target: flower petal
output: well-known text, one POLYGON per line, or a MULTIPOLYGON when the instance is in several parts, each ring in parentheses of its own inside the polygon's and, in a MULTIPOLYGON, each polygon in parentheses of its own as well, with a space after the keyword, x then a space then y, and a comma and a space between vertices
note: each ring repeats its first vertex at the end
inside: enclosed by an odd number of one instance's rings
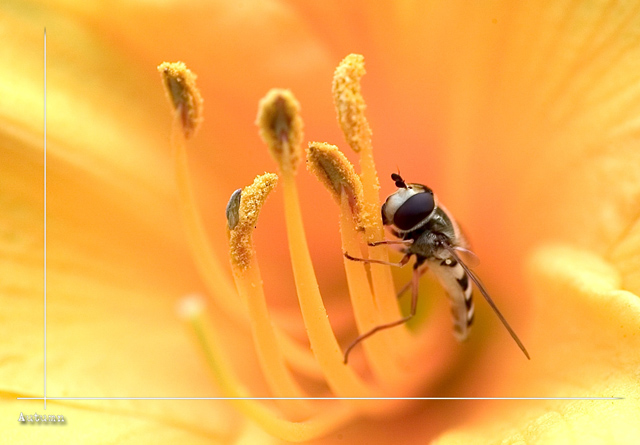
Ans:
MULTIPOLYGON (((143 397, 216 395, 216 390, 199 360, 195 345, 185 334, 174 310, 177 288, 169 286, 163 292, 152 283, 135 283, 125 274, 114 273, 114 268, 105 266, 101 261, 76 251, 73 259, 63 256, 47 260, 47 392, 49 396, 90 397, 143 397)), ((10 200, 2 205, 2 223, 0 275, 0 301, 3 309, 0 314, 0 337, 5 339, 0 350, 0 390, 5 400, 2 417, 5 421, 21 410, 26 403, 15 400, 17 396, 41 397, 43 390, 43 278, 42 233, 39 227, 43 212, 36 202, 19 199, 21 195, 9 195, 10 200)), ((188 402, 178 405, 167 402, 123 402, 89 401, 72 403, 102 412, 130 412, 142 417, 161 419, 193 426, 199 423, 196 418, 205 405, 210 412, 226 411, 226 405, 214 402, 188 402)), ((228 429, 223 420, 225 416, 217 415, 221 423, 212 421, 204 428, 215 434, 228 429)), ((12 164, 2 164, 2 177, 6 179, 4 167, 11 168, 12 164)))
MULTIPOLYGON (((81 250, 87 258, 93 257, 96 247, 101 246, 103 267, 121 262, 128 267, 156 268, 155 278, 161 282, 166 272, 183 263, 177 257, 162 265, 146 261, 150 252, 158 252, 159 247, 177 250, 187 265, 188 253, 178 248, 184 238, 171 203, 175 194, 168 156, 168 137, 160 115, 169 120, 156 74, 151 69, 148 75, 127 67, 127 60, 103 42, 99 41, 88 26, 41 9, 42 20, 49 24, 47 94, 48 145, 47 150, 49 241, 56 244, 49 253, 67 255, 55 249, 81 250), (139 227, 135 229, 126 225, 133 215, 139 227)), ((23 9, 8 12, 2 31, 6 38, 21 40, 20 52, 14 52, 12 45, 4 45, 0 51, 5 60, 12 60, 12 70, 3 71, 1 84, 3 100, 0 104, 0 136, 2 141, 3 191, 10 202, 20 196, 41 200, 37 204, 42 207, 43 175, 42 135, 43 119, 43 75, 41 59, 34 63, 32 54, 42 54, 43 28, 35 30, 30 16, 21 15, 23 9)), ((36 232, 43 233, 42 217, 35 216, 28 224, 40 224, 36 232)), ((167 255, 156 255, 157 260, 166 259, 167 255)), ((182 267, 187 277, 191 272, 182 267)))
POLYGON ((631 443, 640 433, 640 427, 636 420, 640 415, 640 384, 638 379, 640 340, 640 300, 638 296, 620 289, 621 276, 614 267, 593 253, 560 246, 548 246, 537 251, 531 261, 531 282, 536 300, 534 322, 531 331, 530 346, 532 358, 529 368, 520 371, 518 378, 504 382, 499 390, 499 394, 528 397, 623 397, 623 400, 601 401, 493 401, 486 409, 478 410, 464 426, 443 435, 437 443, 485 443, 489 441, 563 443, 578 442, 588 438, 605 443, 631 443))
MULTIPOLYGON (((43 84, 42 59, 33 60, 33 54, 42 54, 44 30, 30 13, 40 17, 48 26, 47 101, 47 281, 48 287, 47 368, 47 395, 76 397, 127 396, 155 397, 215 394, 215 389, 198 358, 195 344, 187 337, 173 309, 179 295, 199 289, 172 201, 172 174, 168 162, 168 135, 159 114, 170 120, 156 74, 150 67, 148 75, 128 66, 128 60, 96 36, 88 25, 42 8, 28 11, 20 5, 9 4, 0 31, 7 41, 20 41, 20 46, 3 44, 0 54, 13 65, 2 73, 0 112, 0 254, 1 337, 5 340, 0 351, 0 379, 3 398, 3 420, 12 419, 27 402, 17 402, 14 397, 43 395, 44 158, 42 150, 43 84)), ((228 431, 224 414, 201 429, 197 417, 205 405, 210 412, 228 412, 225 404, 213 402, 186 402, 181 405, 164 402, 91 402, 71 402, 99 412, 126 412, 155 423, 170 422, 215 434, 228 431)))

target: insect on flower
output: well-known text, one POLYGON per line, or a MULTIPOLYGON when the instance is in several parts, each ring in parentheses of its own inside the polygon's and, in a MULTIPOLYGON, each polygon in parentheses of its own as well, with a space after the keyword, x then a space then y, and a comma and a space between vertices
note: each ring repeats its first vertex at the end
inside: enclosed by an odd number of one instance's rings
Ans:
POLYGON ((379 331, 400 325, 411 319, 416 313, 419 277, 428 269, 432 271, 445 289, 451 301, 454 324, 454 335, 460 342, 467 338, 474 316, 471 280, 489 304, 527 358, 530 359, 528 352, 516 334, 498 309, 479 279, 462 260, 458 252, 472 253, 468 250, 468 245, 455 220, 445 208, 439 204, 432 190, 424 185, 413 183, 406 183, 399 174, 393 173, 391 177, 398 189, 387 198, 381 209, 383 224, 392 227, 392 234, 401 240, 388 240, 368 244, 372 247, 385 244, 402 244, 404 255, 399 263, 394 263, 354 257, 345 252, 345 257, 350 260, 401 267, 407 264, 412 256, 416 257, 410 284, 412 293, 411 307, 409 315, 396 321, 377 326, 356 338, 346 349, 343 362, 347 363, 349 353, 359 343, 379 331))

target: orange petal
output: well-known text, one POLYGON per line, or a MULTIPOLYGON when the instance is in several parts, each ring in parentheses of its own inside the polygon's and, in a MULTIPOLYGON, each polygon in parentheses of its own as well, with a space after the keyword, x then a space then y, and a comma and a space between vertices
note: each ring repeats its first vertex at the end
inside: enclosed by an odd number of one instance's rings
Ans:
MULTIPOLYGON (((174 303, 181 294, 198 286, 172 204, 172 174, 168 166, 168 135, 154 107, 164 111, 163 95, 151 70, 148 76, 128 67, 128 60, 96 38, 92 30, 69 18, 41 10, 42 18, 48 24, 47 103, 47 280, 48 286, 47 373, 48 396, 196 396, 215 391, 199 360, 196 349, 174 314, 174 303)), ((21 45, 3 45, 0 54, 13 65, 2 73, 3 100, 0 106, 1 184, 0 261, 3 345, 0 351, 3 418, 14 418, 22 407, 34 404, 14 400, 17 395, 40 397, 43 391, 43 327, 44 171, 42 146, 43 102, 42 58, 34 62, 32 54, 42 54, 44 28, 17 8, 6 10, 1 33, 21 45)), ((151 423, 175 422, 188 431, 208 430, 214 436, 229 430, 223 419, 202 429, 195 421, 203 402, 172 405, 165 402, 94 402, 83 402, 84 408, 98 412, 129 413, 151 423)), ((205 402, 213 412, 227 405, 205 402)))
POLYGON ((494 395, 533 397, 621 397, 625 400, 605 401, 492 401, 466 421, 465 425, 443 435, 437 443, 485 443, 489 441, 551 443, 567 443, 589 438, 604 443, 632 443, 640 433, 636 419, 640 416, 640 385, 636 376, 640 361, 640 300, 637 295, 621 289, 621 276, 614 266, 592 253, 562 246, 548 246, 537 251, 531 260, 531 284, 535 298, 535 312, 531 329, 530 346, 532 358, 529 366, 521 369, 515 379, 505 381, 494 395))

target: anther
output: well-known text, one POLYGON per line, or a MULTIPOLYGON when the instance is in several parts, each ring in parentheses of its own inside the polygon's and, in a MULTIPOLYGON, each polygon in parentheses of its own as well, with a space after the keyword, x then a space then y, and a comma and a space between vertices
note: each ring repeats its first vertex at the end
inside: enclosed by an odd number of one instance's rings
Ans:
POLYGON ((276 187, 278 176, 270 172, 256 177, 251 185, 246 187, 239 194, 236 190, 229 201, 232 208, 236 205, 230 203, 236 200, 235 195, 240 195, 239 203, 236 210, 232 209, 233 218, 237 217, 237 221, 233 228, 229 225, 229 233, 230 253, 233 265, 245 269, 249 264, 255 253, 253 247, 251 238, 258 219, 259 213, 269 193, 276 187))
POLYGON ((188 139, 195 134, 202 120, 203 106, 203 99, 195 83, 196 75, 189 70, 183 62, 164 62, 157 67, 162 76, 166 89, 167 94, 174 108, 179 115, 182 126, 184 137, 188 139))
POLYGON ((310 142, 307 151, 307 169, 317 177, 327 188, 338 203, 341 201, 341 195, 343 192, 347 194, 353 215, 359 224, 363 212, 362 195, 362 185, 359 176, 357 175, 353 166, 342 152, 335 146, 330 144, 318 142, 310 142))
POLYGON ((271 89, 260 102, 256 123, 260 130, 260 135, 269 148, 271 154, 281 168, 295 171, 301 154, 301 144, 303 137, 303 124, 300 114, 300 107, 298 102, 289 90, 279 89, 271 89))
POLYGON ((360 79, 365 73, 364 56, 356 54, 351 54, 344 58, 335 70, 332 88, 334 101, 339 124, 349 145, 354 151, 359 152, 362 148, 371 146, 371 130, 364 113, 366 106, 361 90, 360 79))

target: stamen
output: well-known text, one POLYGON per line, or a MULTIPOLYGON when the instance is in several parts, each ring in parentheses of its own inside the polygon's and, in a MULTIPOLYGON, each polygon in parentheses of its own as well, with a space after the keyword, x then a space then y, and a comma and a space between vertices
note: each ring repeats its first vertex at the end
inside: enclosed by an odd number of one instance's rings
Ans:
POLYGON ((249 265, 255 254, 253 247, 252 238, 253 229, 257 222, 260 211, 269 193, 276 187, 278 176, 270 172, 256 177, 252 185, 245 187, 242 191, 240 202, 237 213, 238 221, 234 228, 230 230, 230 253, 233 265, 245 270, 249 265))
MULTIPOLYGON (((212 252, 211 244, 204 228, 204 224, 198 211, 189 177, 190 175, 186 150, 186 138, 183 112, 176 112, 171 133, 171 144, 174 151, 174 160, 176 180, 179 194, 180 206, 189 244, 198 270, 206 285, 210 295, 221 309, 233 319, 249 327, 249 319, 242 304, 238 304, 236 290, 227 272, 227 267, 222 264, 219 257, 212 252)), ((280 329, 276 329, 276 335, 288 362, 301 373, 312 378, 322 378, 321 373, 313 356, 308 350, 280 329)), ((168 93, 173 103, 174 97, 178 99, 178 111, 183 108, 180 104, 185 101, 180 99, 182 94, 171 94, 173 90, 181 90, 175 85, 185 85, 185 82, 177 83, 169 82, 165 78, 165 83, 168 87, 168 93)), ((178 64, 169 64, 165 62, 160 67, 166 67, 170 73, 173 65, 179 65, 189 73, 188 78, 195 79, 195 75, 189 72, 182 63, 178 64)), ((192 81, 188 90, 195 92, 194 97, 199 97, 199 93, 192 81)), ((227 209, 232 214, 236 211, 231 207, 227 209)), ((196 101, 201 107, 202 101, 196 101)), ((164 76, 164 68, 160 70, 164 76)), ((232 218, 228 221, 233 223, 232 218)))
MULTIPOLYGON (((359 333, 364 333, 383 323, 375 304, 375 300, 372 294, 364 263, 343 259, 350 296, 357 327, 359 333)), ((389 359, 389 351, 395 347, 388 336, 382 335, 372 339, 362 345, 369 365, 373 373, 382 386, 392 387, 395 382, 402 381, 398 374, 399 370, 394 361, 389 359)), ((353 219, 349 214, 351 207, 348 196, 343 193, 341 201, 340 224, 340 229, 343 251, 359 252, 360 244, 358 233, 352 223, 353 219)))
MULTIPOLYGON (((406 369, 389 354, 399 355, 415 347, 405 330, 400 329, 369 339, 363 345, 370 368, 375 378, 373 382, 363 379, 349 366, 343 365, 343 356, 328 318, 315 275, 306 240, 295 180, 296 169, 301 158, 302 122, 297 101, 288 90, 271 90, 261 102, 257 120, 261 135, 278 164, 284 190, 285 216, 292 265, 299 302, 313 355, 272 322, 266 302, 252 236, 261 209, 279 177, 272 173, 257 176, 252 185, 233 192, 226 209, 231 265, 237 292, 211 248, 191 190, 185 145, 202 120, 202 100, 194 84, 195 76, 181 63, 160 65, 169 96, 176 111, 172 136, 181 206, 195 260, 210 292, 220 306, 251 329, 264 378, 275 397, 298 398, 307 396, 292 371, 322 379, 336 397, 373 397, 410 395, 423 382, 427 366, 406 369)), ((372 155, 371 131, 364 115, 365 104, 360 91, 359 79, 364 73, 363 56, 352 55, 347 57, 336 71, 334 94, 340 121, 349 143, 360 155, 361 176, 357 175, 353 167, 337 147, 321 143, 310 143, 308 151, 309 167, 327 187, 341 207, 340 220, 343 249, 356 252, 360 247, 362 231, 368 242, 380 242, 383 234, 379 211, 378 182, 372 155)), ((306 441, 323 436, 361 413, 384 413, 404 403, 400 400, 372 403, 360 401, 331 401, 329 405, 301 400, 284 400, 276 402, 280 410, 272 410, 259 401, 247 399, 253 394, 237 378, 233 367, 220 343, 221 335, 204 314, 203 303, 187 299, 182 306, 181 314, 193 329, 223 395, 234 398, 233 404, 270 434, 287 441, 306 441)), ((370 265, 344 260, 358 328, 362 332, 400 318, 389 268, 378 264, 370 265), (366 274, 369 267, 372 287, 366 274)), ((368 257, 381 261, 388 260, 385 247, 371 250, 368 257)), ((218 310, 211 317, 218 317, 218 310)))
MULTIPOLYGON (((283 184, 285 203, 285 215, 291 260, 298 297, 304 322, 312 349, 325 375, 326 380, 336 397, 374 397, 382 395, 379 389, 369 385, 361 379, 348 367, 344 365, 341 351, 328 319, 326 309, 319 291, 306 240, 294 177, 292 171, 288 174, 283 173, 283 184)), ((368 404, 362 409, 378 411, 383 404, 368 404)))
POLYGON ((230 401, 241 412, 262 427, 265 431, 282 440, 294 442, 308 441, 326 435, 327 431, 331 431, 351 421, 357 413, 347 404, 337 404, 333 409, 325 410, 322 413, 300 422, 293 422, 282 418, 257 400, 248 399, 251 395, 250 391, 236 378, 236 374, 233 369, 219 344, 218 339, 224 338, 215 328, 204 314, 204 301, 198 297, 190 296, 181 301, 178 312, 189 325, 199 344, 209 367, 224 396, 234 398, 230 401))
MULTIPOLYGON (((185 85, 185 82, 173 82, 173 76, 165 77, 165 73, 174 73, 172 67, 179 66, 182 73, 188 72, 192 81, 195 77, 182 63, 172 64, 165 62, 159 66, 168 89, 168 93, 173 103, 174 98, 178 100, 171 132, 171 145, 173 149, 175 174, 178 191, 179 207, 186 232, 189 246, 198 270, 204 281, 211 295, 225 312, 236 320, 248 321, 242 309, 229 295, 235 295, 235 289, 228 273, 218 257, 211 251, 211 244, 206 233, 203 222, 198 210, 190 180, 190 175, 186 150, 186 139, 189 134, 185 129, 185 115, 182 111, 187 110, 189 100, 182 98, 182 94, 172 94, 172 85, 185 85), (182 103, 188 104, 183 108, 182 103)), ((189 90, 199 96, 196 86, 191 82, 189 90)), ((194 96, 188 93, 188 97, 194 96)))
POLYGON ((362 184, 353 166, 346 157, 336 146, 325 143, 315 142, 310 142, 307 151, 307 169, 317 177, 327 188, 339 205, 341 201, 342 194, 346 193, 353 217, 358 227, 363 226, 360 221, 363 207, 362 184))
POLYGON ((348 143, 354 151, 359 152, 364 148, 371 146, 371 130, 368 122, 364 114, 366 107, 361 91, 360 79, 365 73, 364 56, 356 54, 351 54, 344 58, 335 70, 333 82, 333 95, 338 117, 338 121, 348 143))
MULTIPOLYGON (((307 167, 328 189, 340 206, 340 229, 343 252, 356 252, 360 250, 360 241, 357 230, 361 225, 359 219, 362 206, 362 186, 353 166, 336 146, 325 143, 311 142, 307 150, 307 167)), ((382 322, 376 307, 367 276, 364 264, 345 259, 344 265, 355 318, 359 333, 367 332, 382 322)), ((382 384, 392 382, 398 375, 398 369, 393 361, 389 359, 389 351, 393 346, 386 335, 381 335, 366 342, 363 346, 370 366, 375 376, 382 384)))
MULTIPOLYGON (((256 177, 253 184, 242 191, 236 190, 232 195, 227 208, 227 216, 229 220, 229 239, 232 259, 231 263, 238 292, 246 303, 249 310, 252 332, 264 376, 271 390, 276 397, 305 397, 306 395, 295 380, 286 364, 285 359, 269 314, 262 284, 262 280, 252 241, 252 234, 261 207, 270 191, 275 187, 277 176, 272 173, 256 177), (241 261, 237 258, 239 252, 250 251, 240 254, 241 261)), ((313 413, 310 402, 302 400, 293 400, 280 403, 280 407, 290 418, 297 419, 307 417, 313 413)))
MULTIPOLYGON (((353 150, 359 154, 360 158, 361 178, 363 189, 364 205, 363 220, 365 224, 365 236, 369 243, 379 242, 385 237, 379 210, 380 201, 379 194, 379 184, 373 156, 371 140, 371 130, 364 113, 366 106, 361 90, 360 79, 365 74, 364 56, 356 54, 350 54, 341 61, 334 74, 333 85, 333 97, 339 123, 347 141, 353 150)), ((400 310, 396 300, 393 282, 390 269, 380 265, 372 265, 370 269, 376 302, 380 313, 386 323, 401 318, 400 310)), ((369 258, 385 262, 389 261, 387 249, 383 248, 371 248, 369 252, 369 258)), ((388 335, 395 336, 396 344, 401 345, 406 344, 409 339, 406 329, 396 329, 388 335)))
POLYGON ((156 68, 162 75, 166 88, 166 92, 181 120, 184 137, 188 139, 194 135, 203 119, 202 117, 203 109, 203 99, 195 83, 196 75, 189 70, 183 62, 176 62, 174 63, 164 62, 156 68))
POLYGON ((271 89, 260 102, 256 123, 260 130, 260 135, 269 148, 272 156, 283 170, 289 169, 295 172, 301 155, 301 145, 303 137, 303 123, 299 113, 300 107, 298 102, 289 90, 279 89, 271 89))
MULTIPOLYGON (((273 90, 261 101, 259 116, 256 122, 260 128, 260 132, 279 165, 283 183, 285 207, 285 216, 291 260, 300 307, 312 350, 322 369, 329 386, 337 397, 370 397, 381 394, 376 388, 367 384, 348 367, 344 366, 340 349, 327 316, 326 309, 319 291, 306 239, 295 181, 295 168, 298 162, 291 162, 292 158, 298 159, 298 149, 289 145, 302 137, 302 121, 297 112, 299 107, 295 107, 296 115, 290 115, 289 121, 296 122, 297 131, 290 130, 296 137, 273 138, 276 123, 288 120, 281 118, 282 112, 274 113, 273 108, 283 110, 282 90, 273 90), (281 141, 281 145, 273 143, 281 141)), ((365 405, 369 409, 378 410, 376 406, 365 405)))
MULTIPOLYGON (((204 228, 204 224, 197 207, 189 178, 189 174, 184 127, 181 113, 176 113, 171 132, 171 142, 174 152, 175 171, 181 210, 189 245, 199 273, 208 289, 210 295, 224 312, 233 319, 249 327, 249 319, 243 305, 238 303, 236 289, 219 257, 211 249, 211 244, 204 228)), ((279 344, 290 366, 302 374, 315 379, 322 378, 322 374, 315 359, 308 349, 300 344, 279 328, 275 328, 279 344)), ((232 204, 227 210, 233 215, 235 211, 232 204)), ((233 223, 232 217, 229 222, 233 223)))

